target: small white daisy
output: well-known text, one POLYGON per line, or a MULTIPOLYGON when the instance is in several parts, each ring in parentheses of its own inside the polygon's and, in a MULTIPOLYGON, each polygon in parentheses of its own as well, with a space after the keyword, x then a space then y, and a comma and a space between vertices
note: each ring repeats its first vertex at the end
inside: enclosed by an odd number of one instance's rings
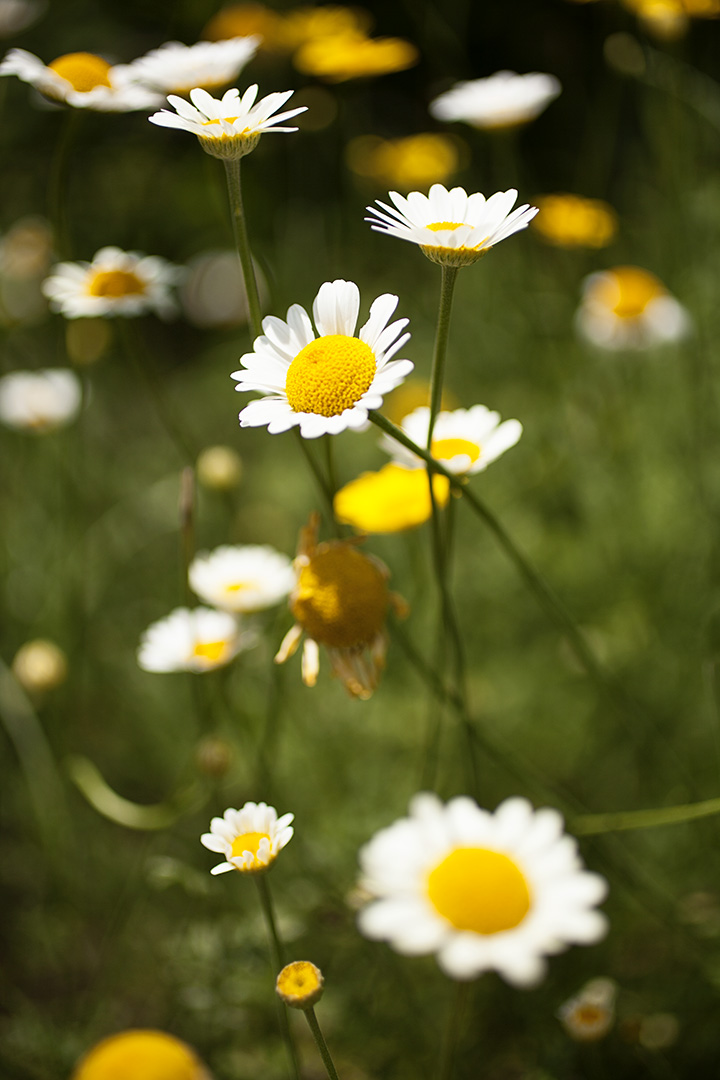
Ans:
POLYGON ((508 128, 523 124, 537 117, 561 93, 561 84, 555 76, 541 73, 532 73, 521 75, 511 71, 499 71, 489 77, 458 83, 453 88, 437 97, 430 105, 430 113, 437 119, 444 121, 463 121, 482 129, 508 128))
POLYGON ((189 94, 192 105, 182 98, 170 94, 167 100, 177 111, 162 110, 150 116, 148 120, 157 125, 185 130, 197 136, 203 149, 213 156, 224 159, 237 159, 252 151, 265 131, 292 133, 299 129, 274 126, 283 121, 292 118, 307 110, 302 106, 273 116, 292 96, 293 91, 273 93, 256 102, 258 87, 255 83, 241 97, 238 89, 230 89, 218 100, 201 88, 192 89, 189 94))
POLYGON ((149 110, 158 106, 162 100, 162 96, 147 87, 130 83, 126 76, 127 65, 113 66, 95 54, 82 52, 62 55, 47 65, 35 55, 23 49, 15 48, 9 51, 0 65, 0 75, 13 75, 32 86, 47 97, 74 107, 110 112, 149 110))
POLYGON ((196 556, 189 567, 189 583, 194 592, 205 602, 225 610, 248 613, 259 611, 272 606, 286 598, 295 585, 296 577, 291 559, 268 545, 226 545, 196 556))
POLYGON ((46 369, 32 372, 28 371, 12 372, 0 378, 0 421, 11 428, 39 433, 51 432, 70 424, 79 413, 82 399, 82 390, 80 381, 75 373, 68 369, 46 369))
POLYGON ((429 259, 442 265, 459 267, 473 263, 498 243, 527 226, 538 210, 526 204, 511 210, 519 194, 515 189, 499 192, 486 199, 482 193, 467 194, 460 186, 449 190, 439 183, 430 188, 428 197, 415 190, 406 197, 394 191, 388 193, 394 207, 376 200, 381 208, 366 207, 373 216, 366 219, 374 230, 418 244, 429 259))
MULTIPOLYGON (((451 412, 440 412, 437 416, 433 431, 431 454, 450 471, 456 474, 473 474, 483 470, 493 461, 518 442, 522 433, 522 424, 514 419, 500 423, 500 414, 482 405, 476 405, 468 409, 458 409, 451 412)), ((416 445, 426 448, 430 413, 429 407, 420 407, 402 419, 401 428, 416 445)), ((391 437, 384 434, 379 445, 392 456, 395 462, 408 468, 425 468, 425 462, 391 437)))
POLYGON ((179 281, 183 273, 182 269, 157 256, 147 256, 137 252, 127 252, 115 247, 106 247, 98 251, 91 262, 67 262, 58 264, 43 284, 43 293, 50 301, 50 308, 69 319, 87 317, 115 316, 136 317, 152 311, 165 319, 176 313, 176 304, 171 294, 171 287, 179 281))
POLYGON ((233 81, 257 51, 261 38, 257 36, 241 36, 217 42, 202 42, 189 46, 176 42, 167 42, 122 68, 122 76, 133 84, 138 83, 166 95, 170 93, 184 94, 195 88, 218 89, 233 81))
POLYGON ((606 881, 583 869, 575 840, 563 833, 563 819, 557 811, 546 808, 535 811, 524 798, 508 798, 491 814, 467 797, 458 797, 443 805, 435 795, 420 794, 411 801, 409 816, 378 832, 359 854, 363 874, 361 885, 375 898, 359 915, 360 930, 369 938, 387 941, 398 951, 409 956, 435 953, 445 974, 462 981, 494 969, 515 986, 529 986, 538 982, 545 972, 544 956, 561 952, 570 944, 589 944, 604 936, 607 926, 603 915, 592 909, 606 896, 606 881))
POLYGON ((137 656, 139 666, 145 671, 163 673, 186 670, 198 673, 205 672, 229 663, 239 652, 255 644, 255 635, 248 632, 242 632, 236 618, 227 612, 198 607, 194 609, 178 608, 166 617, 150 625, 142 634, 137 656))
POLYGON ((228 808, 222 818, 216 817, 211 820, 210 832, 201 835, 201 843, 211 851, 224 855, 226 860, 212 868, 210 873, 215 875, 234 870, 248 873, 255 873, 267 870, 279 852, 291 839, 294 831, 291 824, 295 816, 290 812, 278 818, 275 808, 264 803, 246 802, 240 810, 228 808))
POLYGON ((656 276, 643 268, 632 266, 621 266, 590 275, 583 284, 583 297, 576 316, 576 326, 580 335, 594 345, 607 350, 641 350, 683 339, 691 330, 691 321, 687 311, 668 291, 656 276))
POLYGON ((410 360, 390 360, 409 338, 410 333, 400 334, 409 321, 402 318, 388 325, 399 299, 391 294, 383 294, 372 303, 368 320, 355 335, 360 305, 360 294, 357 284, 339 279, 322 285, 313 303, 314 332, 308 313, 299 305, 294 305, 287 311, 287 322, 272 316, 263 319, 264 335, 254 341, 254 351, 240 358, 244 369, 232 373, 240 391, 257 390, 266 395, 245 407, 239 415, 241 427, 267 426, 270 433, 275 434, 299 425, 301 435, 306 438, 338 433, 346 429, 363 430, 368 426, 368 410, 380 408, 384 395, 396 387, 414 367, 410 360))
POLYGON ((579 1042, 595 1042, 605 1037, 612 1028, 615 1018, 615 1001, 617 993, 617 986, 613 980, 606 978, 596 978, 585 984, 578 993, 560 1007, 556 1015, 570 1037, 579 1042))

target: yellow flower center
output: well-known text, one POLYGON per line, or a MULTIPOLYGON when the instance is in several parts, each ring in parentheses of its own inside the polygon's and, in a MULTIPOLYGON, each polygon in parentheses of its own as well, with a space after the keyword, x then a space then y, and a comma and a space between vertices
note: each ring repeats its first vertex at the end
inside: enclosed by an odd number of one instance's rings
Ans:
POLYGON ((301 569, 291 608, 296 619, 313 639, 328 646, 343 648, 359 648, 371 642, 383 628, 389 597, 386 580, 376 563, 347 542, 331 542, 319 546, 307 565, 301 569))
POLYGON ((102 1040, 88 1052, 72 1074, 72 1080, 114 1080, 131 1077, 137 1080, 201 1080, 206 1074, 200 1061, 191 1049, 175 1037, 160 1031, 138 1029, 125 1031, 102 1040))
POLYGON ((312 341, 299 352, 290 365, 286 379, 287 400, 295 412, 316 414, 327 417, 338 416, 355 405, 371 386, 376 372, 376 361, 372 349, 358 338, 336 334, 324 336, 312 341))
POLYGON ((429 898, 436 911, 458 929, 486 935, 508 930, 520 925, 530 909, 531 899, 528 884, 518 866, 506 855, 483 848, 466 847, 454 849, 430 874, 427 885, 429 898))
POLYGON ((209 642, 199 642, 195 644, 193 651, 193 656, 207 660, 213 663, 219 662, 222 658, 227 648, 228 643, 224 640, 209 642))
POLYGON ((121 270, 111 270, 96 272, 88 283, 88 293, 93 296, 117 299, 127 296, 142 295, 147 291, 145 285, 133 272, 121 270))
POLYGON ((111 87, 108 76, 112 66, 99 57, 91 53, 79 52, 60 56, 47 66, 61 78, 70 83, 74 90, 84 93, 88 92, 98 86, 111 87))
POLYGON ((225 591, 232 594, 254 587, 254 582, 238 582, 236 583, 232 583, 225 586, 225 591))
POLYGON ((426 228, 434 232, 437 232, 445 230, 454 230, 467 223, 459 222, 442 221, 428 224, 426 228))
POLYGON ((578 1006, 572 1018, 574 1021, 582 1025, 594 1025, 606 1018, 607 1014, 606 1010, 596 1005, 588 1004, 578 1006))
POLYGON ((650 302, 666 294, 664 287, 653 274, 639 267, 626 266, 616 268, 609 272, 607 277, 601 278, 597 285, 597 299, 604 304, 620 319, 631 319, 640 317, 650 302))
POLYGON ((241 835, 235 838, 232 843, 231 857, 236 858, 242 857, 243 853, 247 851, 253 855, 253 866, 258 866, 263 865, 257 859, 257 855, 260 843, 264 839, 270 841, 270 837, 267 833, 249 832, 241 835))
POLYGON ((457 456, 464 455, 468 456, 472 464, 480 458, 481 447, 477 444, 461 438, 447 438, 445 439, 433 440, 431 450, 432 456, 438 459, 449 460, 457 456))

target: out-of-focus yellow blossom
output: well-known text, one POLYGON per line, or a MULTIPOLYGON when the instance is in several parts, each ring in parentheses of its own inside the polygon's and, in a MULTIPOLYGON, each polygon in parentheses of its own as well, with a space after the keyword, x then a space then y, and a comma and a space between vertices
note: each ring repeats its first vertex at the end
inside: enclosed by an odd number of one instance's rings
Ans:
POLYGON ((625 5, 635 13, 647 31, 660 39, 669 41, 676 40, 686 33, 692 18, 720 18, 720 0, 624 0, 625 5))
POLYGON ((173 1036, 160 1031, 139 1029, 125 1031, 104 1039, 91 1049, 78 1065, 70 1080, 157 1080, 210 1080, 209 1074, 191 1048, 173 1036))
POLYGON ((232 4, 223 8, 212 17, 205 27, 202 34, 203 38, 213 41, 228 39, 238 36, 262 35, 261 50, 271 50, 275 45, 277 30, 282 20, 282 16, 260 3, 248 2, 232 4))
POLYGON ((370 38, 359 32, 320 37, 308 41, 298 49, 293 58, 294 65, 300 72, 333 82, 341 82, 356 78, 373 77, 404 70, 419 62, 419 52, 413 44, 401 38, 370 38))
POLYGON ((370 29, 373 19, 368 11, 336 5, 298 7, 285 13, 276 12, 259 3, 248 2, 229 5, 216 14, 206 26, 202 37, 214 40, 257 34, 262 35, 261 49, 267 51, 291 52, 307 41, 322 37, 358 32, 363 33, 370 29))
POLYGON ((220 491, 230 491, 240 483, 242 475, 242 460, 235 450, 230 447, 222 445, 217 445, 204 448, 199 455, 196 464, 197 476, 200 483, 208 489, 220 491))
MULTIPOLYGON (((400 532, 419 526, 431 518, 432 511, 427 474, 424 469, 411 469, 390 462, 377 472, 366 472, 340 489, 335 495, 334 504, 335 515, 341 523, 352 525, 358 531, 377 534, 400 532)), ((447 502, 449 495, 449 482, 446 477, 438 475, 433 478, 433 490, 437 503, 443 507, 447 502)))
POLYGON ((351 170, 362 177, 377 181, 380 185, 407 190, 425 187, 437 182, 446 182, 460 167, 464 144, 458 139, 440 134, 427 133, 388 140, 370 135, 357 137, 349 143, 346 152, 346 161, 351 170))
POLYGON ((12 664, 12 671, 19 683, 30 693, 42 693, 60 686, 66 680, 68 667, 66 655, 54 642, 43 639, 36 639, 23 644, 15 655, 12 664))
POLYGON ((571 248, 581 247, 600 248, 608 245, 617 234, 618 222, 616 212, 605 202, 572 194, 552 194, 539 197, 535 200, 541 212, 531 221, 531 226, 545 241, 558 247, 571 248))

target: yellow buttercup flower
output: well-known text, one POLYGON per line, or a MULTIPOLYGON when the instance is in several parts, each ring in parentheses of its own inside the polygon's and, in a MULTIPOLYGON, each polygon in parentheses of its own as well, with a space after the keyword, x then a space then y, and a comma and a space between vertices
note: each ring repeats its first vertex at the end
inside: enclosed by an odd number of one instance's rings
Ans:
POLYGON ((349 143, 346 153, 346 160, 349 167, 356 175, 376 181, 381 184, 406 190, 444 182, 459 169, 463 145, 460 140, 445 135, 428 133, 387 140, 372 135, 356 137, 349 143))
POLYGON ((558 247, 571 248, 585 247, 600 248, 608 245, 617 233, 618 224, 616 212, 605 202, 572 194, 552 194, 536 198, 540 213, 531 221, 531 226, 545 241, 558 247))
MULTIPOLYGON (((424 469, 407 468, 391 462, 376 472, 366 472, 340 489, 336 494, 334 502, 335 515, 341 523, 352 525, 358 531, 377 534, 394 533, 417 527, 427 521, 432 515, 428 478, 424 469)), ((433 491, 438 504, 443 507, 449 499, 449 481, 445 476, 436 475, 433 479, 433 491)))
POLYGON ((370 38, 359 32, 317 38, 304 43, 294 55, 293 62, 296 68, 304 74, 313 75, 331 82, 340 82, 355 78, 372 77, 405 70, 418 62, 420 54, 414 44, 399 38, 370 38))
POLYGON ((230 4, 216 14, 206 26, 203 37, 215 40, 258 34, 262 36, 261 50, 272 52, 291 52, 305 42, 317 38, 370 30, 373 18, 368 12, 339 5, 325 5, 321 7, 304 6, 293 9, 285 13, 276 12, 257 2, 230 4))
POLYGON ((191 1048, 173 1036, 161 1031, 137 1029, 122 1032, 102 1040, 84 1056, 72 1074, 71 1080, 157 1080, 210 1080, 209 1074, 191 1048))

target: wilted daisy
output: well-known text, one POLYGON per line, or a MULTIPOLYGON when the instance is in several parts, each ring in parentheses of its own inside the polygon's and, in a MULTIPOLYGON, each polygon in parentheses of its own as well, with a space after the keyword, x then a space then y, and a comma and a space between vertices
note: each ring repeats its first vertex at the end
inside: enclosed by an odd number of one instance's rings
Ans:
POLYGON ((180 280, 182 270, 161 257, 144 255, 138 252, 126 252, 116 247, 106 247, 99 250, 90 262, 64 262, 55 266, 52 273, 43 284, 43 292, 50 301, 50 308, 69 319, 87 317, 110 316, 134 317, 153 312, 164 318, 171 316, 176 312, 176 304, 171 294, 171 288, 180 280))
POLYGON ((256 102, 258 87, 255 83, 240 98, 240 90, 231 88, 219 99, 212 97, 207 91, 200 88, 192 89, 189 94, 192 104, 174 95, 169 95, 167 100, 177 111, 162 110, 148 117, 153 124, 184 130, 196 135, 203 149, 212 156, 227 160, 238 159, 255 149, 263 132, 293 132, 298 128, 276 127, 281 121, 288 120, 305 111, 305 106, 274 115, 292 96, 293 90, 268 95, 256 102))
POLYGON ((346 159, 349 166, 358 176, 407 190, 437 182, 444 182, 459 169, 462 145, 456 138, 436 133, 426 133, 394 139, 384 139, 370 135, 357 137, 348 144, 346 159))
POLYGON ((289 594, 295 583, 295 574, 290 558, 267 545, 225 545, 195 557, 189 567, 189 582, 192 589, 202 600, 219 608, 235 612, 256 612, 277 604, 289 594))
MULTIPOLYGON (((333 504, 335 516, 339 522, 350 525, 360 532, 375 534, 395 533, 420 526, 433 515, 427 474, 422 470, 391 463, 376 472, 365 472, 339 489, 335 495, 333 504)), ((435 475, 432 481, 435 501, 441 507, 445 506, 449 497, 449 481, 445 476, 435 475)))
POLYGON ((480 193, 468 194, 460 186, 449 190, 439 183, 430 188, 428 197, 414 190, 406 198, 394 191, 388 193, 394 207, 377 200, 380 209, 366 207, 373 216, 366 219, 374 230, 418 244, 425 255, 434 262, 447 266, 460 267, 475 262, 496 244, 526 227, 538 211, 526 203, 512 211, 518 192, 514 189, 496 193, 489 198, 480 193))
POLYGON ((77 375, 70 369, 46 369, 35 371, 19 371, 10 373, 0 378, 0 422, 11 428, 39 433, 52 432, 72 422, 79 412, 82 399, 82 387, 77 375))
POLYGON ((539 213, 532 222, 532 229, 548 243, 561 248, 600 248, 608 245, 615 237, 618 227, 617 215, 609 205, 601 200, 570 194, 552 194, 537 198, 539 213))
POLYGON ((389 570, 378 558, 361 553, 353 541, 331 541, 317 544, 318 519, 314 514, 309 524, 301 533, 298 556, 295 561, 298 579, 290 598, 290 608, 296 622, 285 637, 275 658, 276 663, 282 663, 295 653, 304 631, 306 635, 302 659, 302 679, 307 686, 315 685, 319 669, 319 645, 325 645, 333 670, 351 695, 364 699, 369 698, 377 686, 387 650, 386 616, 390 607, 402 615, 406 610, 404 601, 388 589, 389 570))
POLYGON ((210 832, 201 835, 201 843, 211 851, 224 855, 226 860, 212 868, 210 873, 215 875, 234 870, 247 873, 265 872, 274 861, 280 851, 293 836, 292 822, 295 816, 290 812, 278 818, 275 808, 264 803, 247 802, 239 810, 228 808, 221 818, 216 817, 211 820, 210 832))
POLYGON ((317 37, 302 44, 293 57, 293 65, 304 74, 313 75, 330 82, 336 83, 356 78, 373 77, 405 70, 418 62, 420 54, 417 48, 410 42, 399 38, 371 38, 360 32, 317 37))
POLYGON ((576 326, 581 335, 594 345, 608 350, 643 349, 680 340, 690 332, 691 324, 687 311, 667 290, 660 280, 650 272, 637 266, 621 266, 590 275, 584 282, 582 300, 576 316, 576 326))
POLYGON ((165 673, 185 670, 200 673, 228 664, 240 651, 255 645, 255 635, 241 629, 236 618, 227 612, 198 607, 194 609, 177 608, 168 616, 150 625, 142 634, 137 656, 139 667, 148 672, 165 673))
POLYGON ((176 42, 168 42, 139 58, 122 69, 124 78, 133 83, 139 83, 163 94, 173 93, 184 94, 199 86, 208 90, 219 89, 233 81, 256 52, 260 41, 258 36, 242 36, 216 42, 202 42, 189 46, 176 42))
POLYGON ((579 1042, 594 1042, 600 1040, 611 1030, 615 1017, 615 1002, 617 987, 613 980, 606 978, 596 978, 585 984, 577 994, 567 1001, 559 1008, 557 1015, 569 1036, 579 1042))
POLYGON ((73 107, 113 112, 121 112, 156 108, 161 103, 162 97, 152 89, 131 83, 127 76, 128 65, 113 66, 97 55, 84 52, 65 54, 46 65, 35 55, 23 49, 15 48, 10 50, 0 65, 0 75, 12 75, 29 84, 52 100, 65 103, 73 107))
POLYGON ((555 76, 541 73, 517 74, 511 71, 499 71, 489 77, 459 83, 435 99, 430 106, 430 112, 437 119, 445 121, 463 121, 475 127, 485 129, 499 129, 519 126, 537 117, 561 92, 560 82, 555 76))
POLYGON ((390 359, 409 340, 409 333, 401 333, 409 320, 402 319, 389 323, 398 303, 397 295, 383 294, 371 304, 369 320, 355 334, 361 300, 357 284, 339 279, 322 285, 312 306, 316 332, 305 309, 296 303, 287 311, 287 322, 270 315, 263 320, 264 335, 255 340, 252 352, 241 357, 242 369, 232 373, 240 391, 256 390, 266 395, 246 406, 239 415, 241 427, 267 426, 269 433, 281 433, 298 424, 302 437, 309 438, 338 433, 346 429, 363 430, 368 426, 368 410, 380 408, 383 396, 397 386, 413 368, 411 361, 390 359))
POLYGON ((71 1080, 116 1080, 121 1077, 149 1080, 210 1080, 210 1075, 192 1049, 172 1035, 156 1030, 131 1029, 112 1035, 98 1043, 81 1059, 72 1074, 71 1080))
MULTIPOLYGON (((457 474, 473 474, 481 471, 519 441, 523 426, 515 419, 500 422, 500 414, 490 410, 485 405, 476 405, 470 408, 438 413, 434 426, 431 453, 448 470, 457 474)), ((424 449, 427 445, 430 411, 428 407, 419 407, 401 421, 401 428, 414 443, 424 449)), ((425 469, 424 461, 388 435, 383 435, 380 445, 396 462, 413 469, 425 469)))
POLYGON ((544 956, 559 953, 571 944, 591 944, 606 934, 606 919, 593 908, 606 897, 607 885, 602 877, 584 870, 573 838, 563 834, 563 819, 557 811, 547 808, 536 811, 524 798, 509 798, 492 813, 482 809, 469 797, 458 797, 443 805, 434 794, 420 794, 411 801, 409 816, 378 832, 361 851, 362 885, 375 899, 359 915, 359 928, 368 937, 389 942, 397 951, 411 956, 435 953, 442 970, 453 979, 467 980, 493 969, 518 987, 537 983, 545 971, 544 956))

